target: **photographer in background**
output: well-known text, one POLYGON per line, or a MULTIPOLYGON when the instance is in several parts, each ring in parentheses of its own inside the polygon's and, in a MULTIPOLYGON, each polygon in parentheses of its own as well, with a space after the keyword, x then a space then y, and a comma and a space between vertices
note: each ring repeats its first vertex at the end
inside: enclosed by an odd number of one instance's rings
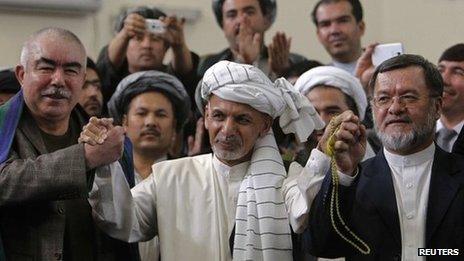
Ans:
POLYGON ((173 16, 168 16, 160 10, 156 8, 142 7, 138 7, 128 10, 122 13, 116 22, 115 29, 117 33, 107 46, 102 49, 98 58, 97 65, 101 73, 102 87, 105 102, 109 100, 119 82, 129 74, 141 71, 150 70, 156 70, 169 73, 179 78, 186 87, 194 92, 195 78, 190 76, 198 62, 198 56, 190 51, 185 42, 183 30, 184 23, 184 19, 179 19, 173 16), (146 24, 147 19, 159 19, 165 26, 165 33, 153 33, 148 30, 146 24), (172 48, 173 58, 169 65, 163 64, 164 57, 169 48, 172 48))

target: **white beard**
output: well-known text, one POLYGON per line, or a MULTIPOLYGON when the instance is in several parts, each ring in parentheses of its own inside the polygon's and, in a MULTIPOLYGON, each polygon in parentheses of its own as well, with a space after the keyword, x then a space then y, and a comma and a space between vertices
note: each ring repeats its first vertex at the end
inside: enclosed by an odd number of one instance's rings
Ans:
POLYGON ((399 151, 407 149, 415 145, 423 142, 429 138, 435 131, 436 120, 434 116, 435 112, 434 108, 431 103, 428 111, 425 112, 427 116, 423 126, 418 126, 417 123, 413 123, 413 129, 407 133, 397 131, 392 134, 380 131, 374 116, 373 118, 374 124, 374 128, 377 135, 381 141, 383 146, 387 149, 394 151, 399 151))

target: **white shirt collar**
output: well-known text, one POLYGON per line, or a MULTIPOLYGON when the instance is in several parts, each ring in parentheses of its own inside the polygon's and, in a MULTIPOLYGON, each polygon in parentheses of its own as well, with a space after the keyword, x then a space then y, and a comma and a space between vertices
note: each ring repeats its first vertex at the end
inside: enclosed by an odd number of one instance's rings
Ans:
POLYGON ((353 61, 354 62, 344 63, 338 62, 334 60, 333 59, 332 64, 333 66, 341 69, 346 71, 351 74, 354 75, 355 67, 356 69, 357 60, 353 61))
POLYGON ((390 165, 399 166, 415 166, 420 165, 426 162, 427 161, 433 160, 435 149, 435 145, 433 142, 432 144, 423 150, 409 155, 404 156, 391 153, 386 148, 382 149, 384 150, 384 154, 387 161, 390 165))
MULTIPOLYGON (((142 181, 143 179, 140 175, 136 170, 134 167, 134 175, 135 183, 136 185, 142 181)), ((153 164, 161 162, 167 160, 167 154, 163 156, 154 161, 153 164)))
POLYGON ((213 156, 213 167, 216 171, 218 173, 226 178, 233 180, 242 180, 246 173, 250 164, 250 160, 233 166, 229 166, 220 161, 214 154, 213 156))
MULTIPOLYGON (((464 120, 462 121, 453 127, 453 129, 459 136, 459 134, 461 131, 464 125, 464 120)), ((440 131, 441 129, 445 128, 445 127, 442 122, 440 118, 439 120, 437 120, 436 128, 436 132, 440 131)))

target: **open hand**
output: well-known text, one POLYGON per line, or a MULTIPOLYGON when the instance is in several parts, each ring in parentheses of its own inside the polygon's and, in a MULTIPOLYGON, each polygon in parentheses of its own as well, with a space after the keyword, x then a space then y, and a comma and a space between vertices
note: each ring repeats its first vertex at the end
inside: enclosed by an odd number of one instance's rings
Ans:
POLYGON ((239 27, 239 31, 237 37, 237 42, 238 50, 232 50, 235 56, 242 62, 248 64, 253 64, 254 61, 256 61, 261 51, 261 47, 263 46, 263 38, 261 34, 254 31, 251 26, 248 18, 245 18, 239 27))
POLYGON ((290 53, 291 39, 290 37, 286 37, 285 33, 281 32, 277 32, 273 38, 272 43, 268 46, 269 64, 272 71, 279 77, 283 75, 290 67, 289 55, 290 53))

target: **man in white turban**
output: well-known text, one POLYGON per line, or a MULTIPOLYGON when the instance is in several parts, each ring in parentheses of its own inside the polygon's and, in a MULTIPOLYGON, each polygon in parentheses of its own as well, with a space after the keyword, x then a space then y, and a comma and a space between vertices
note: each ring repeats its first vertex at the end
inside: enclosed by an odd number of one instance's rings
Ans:
MULTIPOLYGON (((363 88, 359 80, 344 70, 331 66, 320 66, 307 71, 301 75, 295 83, 295 88, 311 102, 324 122, 328 124, 333 117, 347 110, 351 110, 355 115, 359 117, 360 121, 364 121, 366 114, 367 102, 367 98, 363 88)), ((366 159, 374 156, 376 154, 368 143, 366 150, 366 159)), ((320 140, 323 131, 317 133, 320 140)))
MULTIPOLYGON (((321 66, 309 70, 301 75, 295 83, 295 88, 311 102, 327 126, 332 118, 350 109, 362 122, 365 117, 365 113, 367 106, 367 97, 359 80, 346 71, 336 67, 330 66, 321 66)), ((313 167, 321 169, 323 171, 314 171, 315 175, 311 175, 309 181, 313 184, 320 184, 323 180, 330 167, 330 157, 323 153, 323 147, 326 142, 322 137, 323 131, 316 132, 319 143, 317 148, 308 148, 306 145, 303 151, 298 152, 296 161, 300 163, 309 161, 313 167)), ((375 154, 368 142, 364 159, 372 158, 375 154)), ((303 169, 299 164, 292 163, 292 169, 303 169)), ((318 260, 328 260, 326 259, 318 258, 318 260)))
POLYGON ((114 237, 131 242, 147 240, 156 235, 160 236, 161 260, 248 260, 292 260, 292 246, 290 224, 295 232, 301 232, 306 226, 305 216, 308 212, 311 198, 319 189, 318 185, 311 187, 302 176, 309 176, 309 168, 303 168, 300 173, 286 173, 270 127, 274 118, 279 117, 283 132, 292 133, 303 142, 315 128, 320 130, 324 125, 309 101, 282 78, 273 83, 258 69, 253 66, 224 61, 214 65, 206 72, 202 82, 201 95, 207 102, 205 109, 205 125, 209 133, 213 153, 157 163, 152 168, 152 175, 130 191, 122 174, 118 173, 119 164, 110 165, 113 175, 97 171, 93 189, 90 198, 96 220, 107 233, 114 237))

